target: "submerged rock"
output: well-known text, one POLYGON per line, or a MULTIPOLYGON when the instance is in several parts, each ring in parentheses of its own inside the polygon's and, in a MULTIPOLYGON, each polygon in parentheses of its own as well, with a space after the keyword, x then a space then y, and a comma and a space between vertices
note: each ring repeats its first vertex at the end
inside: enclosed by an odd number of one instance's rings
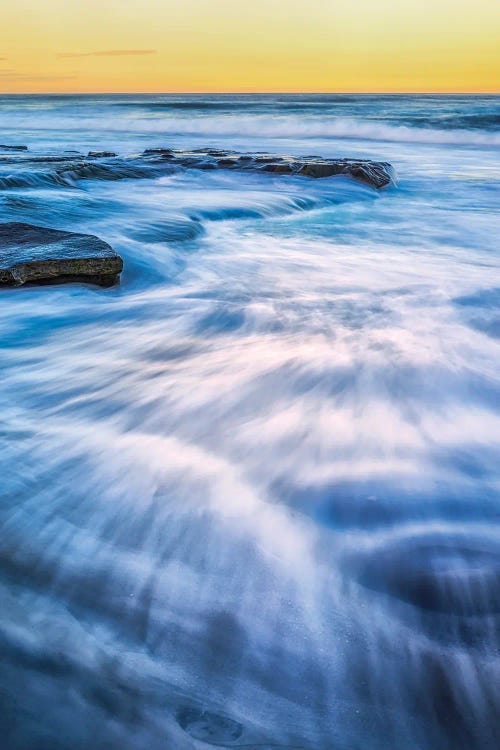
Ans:
POLYGON ((168 157, 172 156, 172 149, 166 148, 148 148, 142 153, 147 156, 150 155, 157 155, 161 156, 168 157))
POLYGON ((116 282, 123 267, 123 260, 107 243, 95 236, 63 231, 16 222, 0 224, 0 286, 17 286, 27 283, 35 283, 83 281, 105 286, 109 286, 116 282))
POLYGON ((25 151, 29 148, 25 145, 10 145, 0 144, 0 149, 3 150, 25 151))
POLYGON ((195 739, 213 745, 231 745, 241 737, 243 732, 243 728, 241 724, 231 719, 209 711, 188 707, 182 707, 177 714, 177 720, 182 729, 195 739))
POLYGON ((471 647, 479 647, 485 651, 499 649, 500 625, 500 546, 485 538, 431 535, 401 539, 377 549, 353 563, 357 582, 379 596, 390 606, 392 611, 413 627, 418 626, 433 639, 465 644, 471 647))
POLYGON ((117 156, 118 155, 114 152, 108 151, 89 151, 87 157, 88 158, 113 158, 117 156))
POLYGON ((472 616, 476 617, 500 613, 500 553, 498 548, 471 540, 469 544, 457 539, 440 540, 431 536, 427 539, 413 539, 391 545, 379 551, 361 565, 359 580, 362 585, 401 600, 421 610, 444 613, 463 617, 472 616))
POLYGON ((201 222, 197 219, 192 219, 181 216, 177 216, 160 221, 134 225, 130 232, 130 236, 137 241, 144 241, 150 243, 179 242, 191 240, 202 234, 204 230, 201 222))

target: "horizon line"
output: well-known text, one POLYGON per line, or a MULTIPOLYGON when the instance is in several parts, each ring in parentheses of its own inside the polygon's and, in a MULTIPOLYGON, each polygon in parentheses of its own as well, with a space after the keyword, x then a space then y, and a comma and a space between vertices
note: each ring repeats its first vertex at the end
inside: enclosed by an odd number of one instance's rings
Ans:
POLYGON ((266 91, 243 91, 190 90, 186 91, 43 91, 0 92, 0 96, 109 96, 132 95, 197 96, 203 95, 222 96, 238 95, 242 96, 305 95, 353 95, 376 96, 398 96, 402 95, 409 96, 435 95, 454 96, 500 96, 500 91, 486 91, 482 90, 470 91, 428 90, 417 91, 413 90, 409 91, 386 91, 382 90, 372 91, 350 90, 340 90, 282 91, 278 90, 266 91))

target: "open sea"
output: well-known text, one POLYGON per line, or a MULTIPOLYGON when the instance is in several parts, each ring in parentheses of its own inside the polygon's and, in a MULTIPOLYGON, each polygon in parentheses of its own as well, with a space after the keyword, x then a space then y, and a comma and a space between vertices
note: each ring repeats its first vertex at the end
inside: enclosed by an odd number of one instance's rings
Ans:
POLYGON ((232 95, 0 96, 0 143, 28 145, 27 152, 0 151, 0 221, 16 221, 98 235, 120 253, 125 264, 120 286, 104 289, 82 284, 5 289, 0 292, 0 729, 2 750, 208 750, 212 747, 281 750, 497 750, 500 746, 500 319, 499 208, 500 96, 232 95), (175 169, 144 173, 137 155, 153 147, 373 159, 392 163, 395 183, 379 191, 343 176, 320 179, 248 171, 175 169), (107 149, 119 155, 62 175, 56 157, 107 149))

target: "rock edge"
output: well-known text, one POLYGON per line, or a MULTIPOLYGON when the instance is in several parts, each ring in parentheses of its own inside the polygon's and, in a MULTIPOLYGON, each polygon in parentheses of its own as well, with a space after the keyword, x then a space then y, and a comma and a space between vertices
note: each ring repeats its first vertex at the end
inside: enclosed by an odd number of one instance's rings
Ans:
POLYGON ((123 260, 107 243, 95 236, 64 231, 17 222, 0 223, 0 286, 18 286, 29 283, 57 283, 79 281, 105 286, 110 286, 117 282, 123 267, 123 260))

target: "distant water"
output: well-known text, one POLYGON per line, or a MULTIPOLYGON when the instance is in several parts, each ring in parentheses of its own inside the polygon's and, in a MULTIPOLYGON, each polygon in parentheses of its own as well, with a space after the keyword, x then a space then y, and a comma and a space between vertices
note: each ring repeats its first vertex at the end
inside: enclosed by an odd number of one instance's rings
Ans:
POLYGON ((26 144, 32 156, 105 148, 119 153, 109 168, 127 179, 114 180, 103 170, 57 182, 57 165, 11 152, 0 153, 0 218, 98 234, 116 249, 126 261, 121 287, 104 290, 81 285, 5 290, 0 293, 1 376, 0 383, 0 732, 4 750, 201 750, 215 746, 315 750, 496 750, 500 745, 500 531, 499 390, 500 280, 498 259, 500 98, 452 96, 0 96, 0 144, 26 144), (399 184, 378 192, 341 176, 323 180, 264 174, 186 170, 140 178, 130 157, 154 146, 369 158, 393 163, 399 184))

